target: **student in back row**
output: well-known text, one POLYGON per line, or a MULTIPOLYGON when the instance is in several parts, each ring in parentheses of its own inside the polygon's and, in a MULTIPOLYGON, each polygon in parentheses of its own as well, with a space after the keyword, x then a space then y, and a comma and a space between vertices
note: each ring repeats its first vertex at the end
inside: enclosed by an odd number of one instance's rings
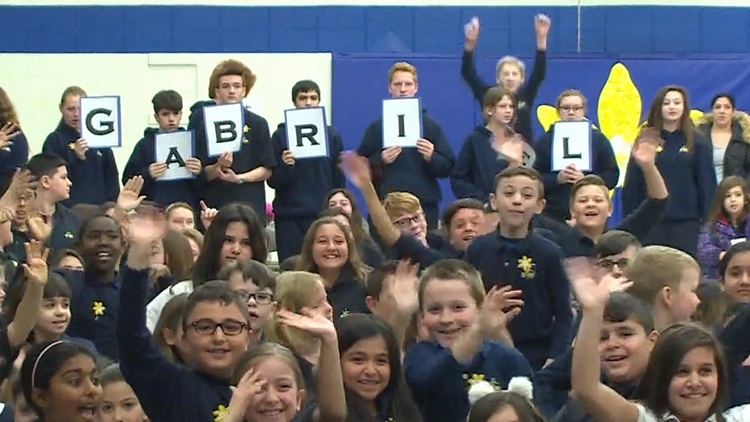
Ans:
POLYGON ((132 178, 139 175, 143 177, 144 183, 141 193, 147 200, 155 202, 164 207, 177 202, 186 203, 197 210, 201 196, 205 177, 201 177, 202 169, 200 160, 193 157, 183 157, 186 166, 196 178, 184 180, 166 181, 160 181, 169 167, 166 163, 156 162, 156 134, 165 133, 185 130, 180 126, 183 110, 183 101, 180 94, 173 90, 159 91, 152 99, 154 111, 154 116, 158 124, 158 129, 149 127, 144 130, 144 137, 136 144, 124 169, 122 179, 123 185, 132 178))
POLYGON ((117 165, 111 148, 89 149, 87 141, 81 137, 81 130, 80 99, 87 96, 86 92, 81 88, 74 85, 64 90, 59 107, 62 118, 55 131, 49 134, 44 142, 42 151, 46 153, 53 153, 63 158, 67 164, 69 175, 72 185, 69 198, 62 203, 69 208, 79 204, 102 204, 109 201, 115 201, 120 191, 117 165))
POLYGON ((213 101, 199 101, 191 107, 188 129, 195 131, 197 155, 205 168, 207 181, 204 198, 209 207, 220 209, 225 205, 234 202, 244 203, 251 206, 261 219, 265 222, 266 195, 264 182, 269 179, 277 164, 273 154, 268 123, 266 119, 245 108, 245 124, 240 151, 222 154, 218 157, 209 157, 208 154, 203 107, 209 106, 241 103, 253 87, 257 77, 245 64, 235 60, 227 60, 218 64, 213 71, 209 82, 208 95, 213 101))
MULTIPOLYGON (((268 181, 269 186, 276 190, 273 205, 276 224, 276 245, 279 262, 300 253, 304 237, 311 224, 317 219, 318 213, 322 211, 325 199, 331 190, 345 188, 344 176, 338 166, 343 147, 343 143, 340 133, 333 127, 328 125, 328 157, 306 158, 298 161, 289 149, 285 123, 280 123, 271 140, 278 165, 268 181)), ((301 80, 292 87, 292 99, 296 108, 320 107, 321 93, 319 85, 311 80, 301 80)))

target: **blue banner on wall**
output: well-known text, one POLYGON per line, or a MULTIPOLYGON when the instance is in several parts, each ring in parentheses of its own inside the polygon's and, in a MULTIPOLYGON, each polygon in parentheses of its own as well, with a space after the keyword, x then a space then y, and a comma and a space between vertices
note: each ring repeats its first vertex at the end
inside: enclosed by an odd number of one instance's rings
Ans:
MULTIPOLYGON (((665 85, 682 85, 690 91, 691 115, 696 119, 710 110, 710 102, 715 93, 726 92, 733 94, 737 101, 737 107, 741 110, 750 104, 750 59, 746 56, 699 56, 684 58, 669 56, 652 56, 647 58, 621 57, 616 58, 581 55, 574 57, 554 57, 547 60, 547 76, 539 92, 535 106, 535 137, 558 118, 552 106, 560 92, 571 88, 581 90, 588 99, 587 117, 613 141, 620 165, 624 168, 634 136, 645 117, 655 94, 665 85)), ((381 114, 382 100, 388 97, 388 71, 395 62, 406 60, 418 68, 419 97, 429 114, 440 122, 455 151, 459 151, 465 138, 481 120, 480 110, 469 89, 460 76, 461 56, 418 56, 353 54, 333 56, 332 121, 342 134, 346 149, 356 149, 367 125, 381 114)), ((477 67, 487 82, 495 80, 494 71, 497 58, 478 59, 477 67)), ((446 180, 441 183, 444 199, 442 208, 455 199, 446 180)), ((529 58, 523 58, 529 74, 533 65, 529 58)), ((612 221, 619 220, 615 214, 612 221)))

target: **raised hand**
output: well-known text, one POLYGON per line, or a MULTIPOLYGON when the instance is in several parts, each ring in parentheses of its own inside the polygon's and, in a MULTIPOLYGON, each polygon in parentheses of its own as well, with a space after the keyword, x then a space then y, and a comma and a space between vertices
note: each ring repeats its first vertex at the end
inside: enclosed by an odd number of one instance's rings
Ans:
POLYGON ((10 148, 13 144, 12 140, 20 134, 20 128, 16 124, 11 122, 7 122, 4 126, 0 127, 0 149, 6 149, 10 148))
POLYGON ((26 263, 22 264, 25 276, 29 283, 33 283, 43 285, 47 284, 48 276, 48 271, 47 260, 49 252, 49 249, 45 247, 43 243, 35 240, 24 243, 26 254, 26 263))
POLYGON ((236 387, 232 387, 232 397, 229 404, 229 414, 223 422, 241 422, 245 420, 245 413, 253 397, 263 391, 268 381, 258 372, 251 368, 243 375, 236 387))
POLYGON ((418 272, 419 266, 406 260, 401 260, 397 265, 395 273, 393 277, 388 277, 383 284, 383 291, 386 300, 394 304, 397 310, 402 313, 406 313, 410 314, 418 308, 418 295, 419 281, 418 272))
POLYGON ((336 335, 335 327, 332 321, 320 314, 307 311, 302 311, 298 313, 291 312, 287 310, 282 309, 277 314, 278 319, 282 324, 302 330, 311 334, 319 338, 331 337, 336 335))
POLYGON ((356 186, 361 189, 363 188, 372 181, 372 176, 367 158, 360 156, 353 152, 344 152, 341 157, 341 166, 348 179, 356 186))
POLYGON ((523 155, 525 143, 520 136, 521 135, 517 135, 499 145, 497 152, 504 156, 508 160, 510 164, 517 165, 522 164, 523 160, 523 155))
POLYGON ((200 216, 203 226, 207 230, 217 215, 218 214, 218 210, 214 208, 209 208, 204 201, 200 201, 201 211, 200 216))
POLYGON ((465 40, 465 50, 470 52, 474 50, 478 42, 478 38, 480 33, 480 25, 478 17, 474 17, 464 26, 465 40))
POLYGON ((485 337, 492 337, 496 336, 506 328, 508 322, 520 313, 524 302, 520 298, 523 293, 519 290, 512 290, 511 286, 498 287, 494 286, 488 293, 482 306, 480 311, 479 318, 480 329, 485 337))
POLYGON ((658 129, 647 127, 642 130, 639 137, 636 141, 632 150, 631 155, 636 162, 640 167, 655 165, 656 157, 660 148, 662 148, 664 142, 661 138, 658 129))
POLYGON ((566 271, 571 284, 576 295, 576 297, 582 308, 603 308, 609 299, 612 288, 612 283, 619 282, 623 290, 633 284, 623 279, 615 280, 604 279, 604 271, 597 266, 591 259, 585 258, 574 258, 568 260, 566 264, 566 271))
POLYGON ((145 198, 145 196, 139 196, 144 183, 143 176, 135 176, 127 181, 117 198, 117 207, 126 212, 132 211, 138 207, 145 198))
POLYGON ((538 37, 546 39, 548 37, 551 25, 551 20, 548 15, 540 14, 535 16, 535 31, 538 37))
POLYGON ((166 232, 166 220, 162 211, 155 208, 148 208, 130 217, 129 223, 125 228, 125 236, 132 250, 136 247, 146 250, 150 258, 153 243, 163 238, 166 232))
POLYGON ((26 223, 32 237, 36 240, 44 242, 51 236, 52 228, 52 220, 50 216, 42 215, 37 209, 33 208, 29 210, 26 223))

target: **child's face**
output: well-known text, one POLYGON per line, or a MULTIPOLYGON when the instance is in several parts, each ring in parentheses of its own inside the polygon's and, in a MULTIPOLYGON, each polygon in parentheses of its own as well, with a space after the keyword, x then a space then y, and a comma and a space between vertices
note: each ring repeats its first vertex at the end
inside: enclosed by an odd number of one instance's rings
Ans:
POLYGON ((53 200, 58 201, 62 201, 67 200, 70 196, 70 190, 72 183, 68 177, 68 171, 66 166, 60 166, 52 176, 41 176, 40 184, 48 193, 53 200))
POLYGON ((13 405, 14 417, 14 422, 36 422, 38 419, 36 414, 28 405, 23 395, 19 393, 19 396, 15 398, 13 405))
POLYGON ((57 339, 64 333, 68 326, 71 318, 70 299, 66 297, 56 297, 43 299, 41 308, 39 311, 36 328, 46 336, 57 339))
POLYGON ((599 345, 599 352, 602 366, 609 380, 618 385, 630 383, 635 381, 642 376, 645 371, 656 337, 656 333, 646 333, 641 325, 630 318, 622 322, 609 322, 605 321, 601 330, 599 345))
POLYGON ((520 67, 513 63, 507 63, 503 65, 498 73, 497 78, 498 85, 515 92, 520 87, 523 82, 523 78, 520 67))
POLYGON ((695 312, 700 301, 696 293, 700 279, 700 271, 695 267, 691 266, 685 268, 678 288, 672 291, 671 302, 669 305, 669 311, 672 318, 675 323, 689 321, 692 316, 695 312))
POLYGON ((328 303, 327 294, 325 288, 322 282, 318 282, 315 290, 307 306, 303 307, 302 310, 318 314, 330 320, 333 320, 333 309, 329 302, 328 303))
POLYGON ((246 261, 252 259, 253 255, 248 228, 246 224, 242 222, 230 222, 225 229, 225 239, 220 254, 220 264, 223 266, 231 262, 240 261, 246 261))
POLYGON ((99 410, 99 422, 143 422, 148 420, 132 388, 125 381, 118 381, 106 385, 103 389, 103 395, 99 410))
POLYGON ((308 91, 298 92, 295 99, 295 108, 301 108, 318 107, 320 102, 320 96, 317 91, 313 90, 308 91))
POLYGON ((680 420, 706 420, 709 410, 716 398, 719 380, 719 376, 715 360, 715 354, 713 350, 707 347, 697 347, 686 354, 680 363, 678 371, 673 377, 670 383, 668 393, 669 405, 680 420))
POLYGON ((735 186, 727 191, 724 200, 724 209, 728 216, 732 219, 736 219, 743 211, 747 201, 741 186, 735 186))
POLYGON ((614 278, 621 278, 625 277, 625 271, 630 262, 632 262, 638 250, 637 246, 630 245, 625 250, 618 254, 601 257, 597 260, 597 266, 605 271, 614 278))
POLYGON ((182 111, 177 112, 170 110, 163 109, 156 113, 155 115, 160 131, 165 132, 171 132, 176 131, 179 127, 180 122, 182 117, 182 111))
POLYGON ((509 405, 506 405, 496 411, 486 422, 516 422, 521 421, 517 413, 513 407, 509 405))
POLYGON ((345 234, 337 224, 322 224, 315 230, 314 242, 312 246, 312 256, 313 260, 320 270, 340 270, 348 261, 349 255, 347 239, 345 234))
POLYGON ((240 357, 247 347, 251 339, 251 332, 245 329, 235 335, 228 335, 221 326, 209 327, 213 324, 238 324, 247 323, 242 313, 234 303, 225 305, 218 302, 198 302, 186 321, 188 328, 184 334, 187 343, 191 351, 191 361, 195 363, 197 369, 210 375, 221 377, 230 377, 233 370, 240 357), (210 328, 216 328, 211 335, 210 328))
POLYGON ((482 225, 484 218, 484 211, 469 208, 465 208, 457 211, 451 220, 449 230, 449 236, 451 245, 457 250, 464 251, 472 240, 478 236, 479 229, 482 225))
POLYGON ((165 257, 165 253, 162 240, 158 240, 153 242, 152 246, 151 257, 151 265, 157 264, 161 264, 162 265, 166 263, 165 257))
POLYGON ((192 211, 186 208, 182 207, 176 207, 170 211, 167 223, 170 230, 180 231, 187 228, 195 228, 194 215, 192 211))
POLYGON ((470 293, 470 289, 465 281, 450 279, 431 279, 424 290, 423 297, 422 316, 424 324, 431 337, 435 339, 440 345, 449 349, 459 337, 468 330, 478 315, 477 303, 470 293))
POLYGON ((402 213, 391 217, 391 222, 400 232, 411 235, 420 240, 424 240, 426 238, 427 230, 427 222, 423 211, 421 209, 415 213, 402 213))
POLYGON ((352 206, 351 202, 344 194, 339 192, 335 194, 329 199, 328 206, 329 208, 333 208, 337 207, 342 209, 346 213, 351 216, 352 212, 352 206))
POLYGON ((99 217, 91 221, 81 239, 81 254, 88 268, 92 269, 97 272, 108 272, 113 270, 117 263, 122 251, 123 245, 122 236, 120 228, 113 219, 106 217, 99 217))
POLYGON ((56 374, 51 378, 48 391, 35 389, 33 393, 34 402, 42 409, 45 415, 56 415, 55 419, 74 422, 88 422, 96 420, 96 413, 102 394, 102 388, 99 382, 99 372, 93 359, 89 355, 80 354, 67 360, 56 374))
POLYGON ((604 187, 592 185, 587 185, 578 189, 571 207, 571 215, 575 220, 576 226, 589 229, 602 230, 606 227, 606 223, 612 211, 608 193, 604 187))
POLYGON ((344 385, 362 398, 369 401, 375 400, 386 388, 390 381, 391 374, 390 359, 386 343, 382 335, 370 338, 359 340, 342 354, 341 359, 344 385))
POLYGON ((495 208, 498 212, 500 217, 500 228, 509 234, 523 236, 527 234, 529 224, 534 214, 540 211, 539 186, 539 182, 523 175, 520 175, 501 179, 495 193, 491 199, 495 208))
POLYGON ((723 287, 726 293, 735 300, 739 302, 746 303, 750 302, 750 250, 733 255, 728 264, 723 280, 723 287))
POLYGON ((247 303, 250 319, 251 328, 256 335, 260 332, 276 309, 276 303, 273 299, 273 294, 269 288, 260 289, 251 279, 245 280, 241 272, 233 272, 230 276, 228 281, 232 289, 236 291, 247 303))
POLYGON ((270 357, 256 364, 254 369, 266 379, 267 387, 260 393, 252 397, 245 413, 246 418, 255 422, 286 422, 291 421, 300 409, 304 395, 304 390, 299 390, 294 371, 287 361, 277 357, 270 357))
POLYGON ((83 271, 84 269, 83 263, 76 257, 71 255, 66 255, 60 260, 59 267, 60 268, 76 271, 83 271))
POLYGON ((200 246, 192 239, 188 238, 188 242, 189 242, 193 259, 194 263, 196 261, 200 253, 200 246))

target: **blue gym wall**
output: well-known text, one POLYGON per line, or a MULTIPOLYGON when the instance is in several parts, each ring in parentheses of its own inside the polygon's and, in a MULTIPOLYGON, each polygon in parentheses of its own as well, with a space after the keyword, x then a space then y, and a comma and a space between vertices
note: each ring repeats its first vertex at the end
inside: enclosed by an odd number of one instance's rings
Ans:
MULTIPOLYGON (((236 52, 307 52, 330 51, 341 53, 459 53, 462 43, 462 25, 473 16, 479 16, 482 24, 481 54, 494 55, 510 54, 523 55, 534 49, 533 14, 545 12, 553 18, 550 49, 556 53, 577 52, 577 11, 575 7, 548 6, 470 7, 248 7, 202 6, 0 6, 0 52, 39 53, 236 52)), ((747 53, 750 41, 750 8, 735 7, 609 6, 589 6, 582 9, 582 52, 618 54, 631 53, 747 53)))

